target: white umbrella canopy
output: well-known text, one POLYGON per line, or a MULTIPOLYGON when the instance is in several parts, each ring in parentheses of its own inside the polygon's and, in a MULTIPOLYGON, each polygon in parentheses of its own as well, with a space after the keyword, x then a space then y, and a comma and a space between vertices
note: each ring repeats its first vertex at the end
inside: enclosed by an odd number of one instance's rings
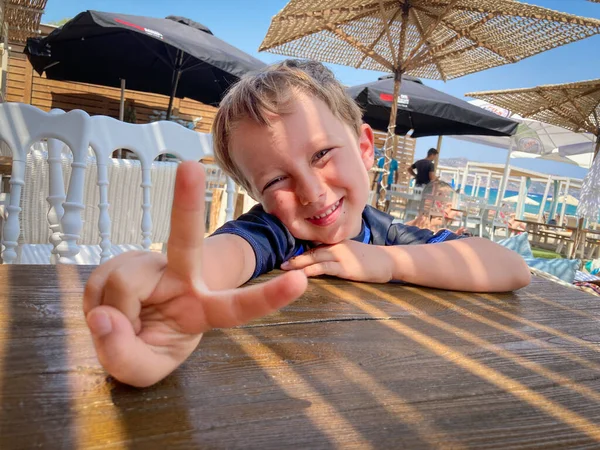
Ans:
POLYGON ((591 168, 594 158, 593 151, 587 153, 570 155, 563 152, 561 148, 555 148, 552 152, 541 155, 524 152, 520 152, 516 151, 511 153, 511 158, 530 158, 563 163, 578 166, 587 169, 591 168))
MULTIPOLYGON (((562 195, 558 197, 558 204, 564 204, 572 206, 578 206, 581 202, 576 198, 570 194, 566 194, 568 195, 562 195)), ((550 202, 552 199, 550 196, 548 199, 550 202)))
POLYGON ((489 103, 479 99, 468 102, 474 105, 521 123, 512 137, 487 136, 448 136, 455 139, 486 145, 507 150, 512 148, 515 157, 535 157, 567 147, 572 150, 564 149, 565 153, 589 154, 593 155, 595 142, 595 136, 590 133, 577 133, 558 126, 531 119, 524 118, 508 110, 489 103))
POLYGON ((455 139, 472 142, 508 150, 505 173, 500 187, 501 197, 506 188, 509 174, 510 158, 538 158, 575 165, 585 168, 589 168, 592 162, 596 143, 596 137, 593 133, 577 132, 533 119, 524 118, 503 107, 498 106, 477 98, 470 103, 495 113, 501 116, 510 118, 520 123, 516 133, 510 137, 478 136, 449 136, 455 139))
MULTIPOLYGON (((513 203, 518 203, 519 199, 519 195, 512 195, 514 196, 509 196, 504 198, 503 201, 513 203)), ((526 205, 538 206, 541 204, 535 200, 530 198, 531 197, 527 197, 525 200, 526 205)))

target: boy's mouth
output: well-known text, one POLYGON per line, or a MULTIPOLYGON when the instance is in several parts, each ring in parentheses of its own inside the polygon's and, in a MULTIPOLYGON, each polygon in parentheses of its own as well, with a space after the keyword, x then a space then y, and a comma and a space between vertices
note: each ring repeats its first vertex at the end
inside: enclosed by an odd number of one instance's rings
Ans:
POLYGON ((342 206, 344 198, 341 198, 323 212, 319 214, 312 217, 305 219, 314 225, 321 226, 326 226, 332 224, 337 218, 341 209, 340 207, 342 206))

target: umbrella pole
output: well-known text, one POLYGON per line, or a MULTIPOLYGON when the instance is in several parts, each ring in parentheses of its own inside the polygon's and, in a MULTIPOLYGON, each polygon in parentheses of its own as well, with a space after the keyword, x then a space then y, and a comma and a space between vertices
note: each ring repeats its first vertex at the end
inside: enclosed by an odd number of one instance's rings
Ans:
POLYGON ((179 81, 181 76, 181 69, 183 62, 183 51, 178 50, 176 57, 176 66, 172 78, 172 89, 167 111, 166 118, 167 122, 171 118, 173 102, 176 95, 177 90, 179 81))
POLYGON ((126 79, 122 79, 120 80, 121 84, 121 90, 120 103, 119 116, 119 120, 122 121, 124 120, 124 105, 125 95, 126 79))
POLYGON ((435 158, 434 166, 436 171, 437 172, 439 161, 439 157, 441 150, 442 143, 443 137, 441 134, 440 136, 438 136, 437 144, 436 148, 438 153, 435 158))
POLYGON ((394 139, 397 113, 398 101, 401 84, 401 71, 397 70, 395 74, 394 81, 394 88, 393 95, 390 118, 385 143, 383 172, 381 174, 380 189, 378 203, 378 209, 385 211, 387 180, 394 149, 394 139))
MULTIPOLYGON (((120 121, 124 121, 124 107, 125 93, 126 79, 121 78, 123 79, 120 79, 121 87, 120 105, 119 112, 119 119, 120 121)), ((122 158, 122 150, 120 147, 117 151, 117 158, 120 159, 122 158)))

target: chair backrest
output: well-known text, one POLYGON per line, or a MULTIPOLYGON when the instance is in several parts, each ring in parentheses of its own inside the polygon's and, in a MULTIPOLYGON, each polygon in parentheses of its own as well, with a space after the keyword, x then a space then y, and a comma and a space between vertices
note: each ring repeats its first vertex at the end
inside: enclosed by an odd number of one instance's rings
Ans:
POLYGON ((428 183, 423 189, 421 196, 421 200, 419 208, 419 213, 431 216, 442 217, 447 213, 454 203, 457 194, 449 184, 443 181, 438 180, 428 183))
POLYGON ((509 227, 510 219, 511 221, 511 216, 514 212, 514 207, 507 202, 502 202, 499 206, 494 216, 493 223, 494 227, 509 227))
MULTIPOLYGON (((20 234, 20 207, 27 155, 33 144, 45 138, 53 138, 61 141, 69 147, 73 154, 73 172, 70 180, 75 186, 83 181, 86 154, 89 141, 90 126, 88 114, 77 109, 64 114, 55 114, 47 113, 33 106, 19 103, 1 103, 0 108, 0 140, 11 150, 13 162, 10 185, 11 185, 10 202, 7 208, 7 219, 4 225, 3 234, 3 247, 2 258, 5 263, 15 263, 17 256, 16 249, 20 234)), ((71 189, 71 184, 67 193, 63 217, 73 218, 78 215, 81 196, 77 189, 71 189)), ((76 224, 76 219, 70 221, 76 224)))
POLYGON ((570 227, 577 227, 578 223, 578 218, 575 216, 568 215, 564 217, 568 220, 566 220, 566 225, 570 227))
MULTIPOLYGON (((141 219, 139 223, 141 230, 141 244, 144 249, 149 249, 152 242, 153 224, 151 211, 152 205, 152 168, 154 160, 161 154, 172 154, 183 160, 200 160, 212 154, 212 140, 210 135, 196 132, 172 122, 162 121, 145 124, 134 124, 122 122, 106 116, 92 116, 90 120, 90 145, 96 157, 98 194, 98 223, 102 263, 111 257, 111 234, 123 236, 130 230, 132 217, 121 217, 127 213, 127 209, 113 206, 113 212, 120 214, 113 217, 114 224, 120 227, 125 227, 126 231, 112 230, 111 219, 109 212, 109 187, 112 180, 109 180, 109 166, 114 163, 111 159, 113 152, 119 149, 126 149, 134 153, 139 160, 140 182, 141 190, 137 191, 132 184, 137 182, 131 173, 128 182, 119 180, 126 184, 126 192, 130 194, 122 199, 126 203, 131 196, 141 198, 141 219)), ((80 237, 81 226, 77 232, 64 233, 62 241, 57 248, 60 256, 59 262, 72 263, 77 251, 77 242, 80 237)), ((154 172, 164 172, 164 178, 174 180, 175 163, 158 168, 154 172)), ((73 230, 77 227, 65 222, 64 215, 61 224, 63 230, 68 229, 73 230)), ((77 188, 83 194, 86 185, 82 182, 77 188)), ((163 199, 160 205, 170 205, 171 201, 163 199)), ((117 170, 112 172, 124 175, 127 170, 117 170)), ((171 193, 168 189, 160 189, 171 193)))

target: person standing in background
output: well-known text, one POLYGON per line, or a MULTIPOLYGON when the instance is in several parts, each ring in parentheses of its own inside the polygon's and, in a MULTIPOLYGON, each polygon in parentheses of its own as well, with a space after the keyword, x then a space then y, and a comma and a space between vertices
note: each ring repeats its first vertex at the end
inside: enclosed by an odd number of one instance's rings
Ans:
POLYGON ((417 187, 421 187, 426 185, 430 182, 439 179, 435 174, 435 166, 434 161, 439 152, 434 148, 429 148, 426 158, 417 161, 407 168, 407 172, 412 176, 416 178, 415 185, 417 187))

